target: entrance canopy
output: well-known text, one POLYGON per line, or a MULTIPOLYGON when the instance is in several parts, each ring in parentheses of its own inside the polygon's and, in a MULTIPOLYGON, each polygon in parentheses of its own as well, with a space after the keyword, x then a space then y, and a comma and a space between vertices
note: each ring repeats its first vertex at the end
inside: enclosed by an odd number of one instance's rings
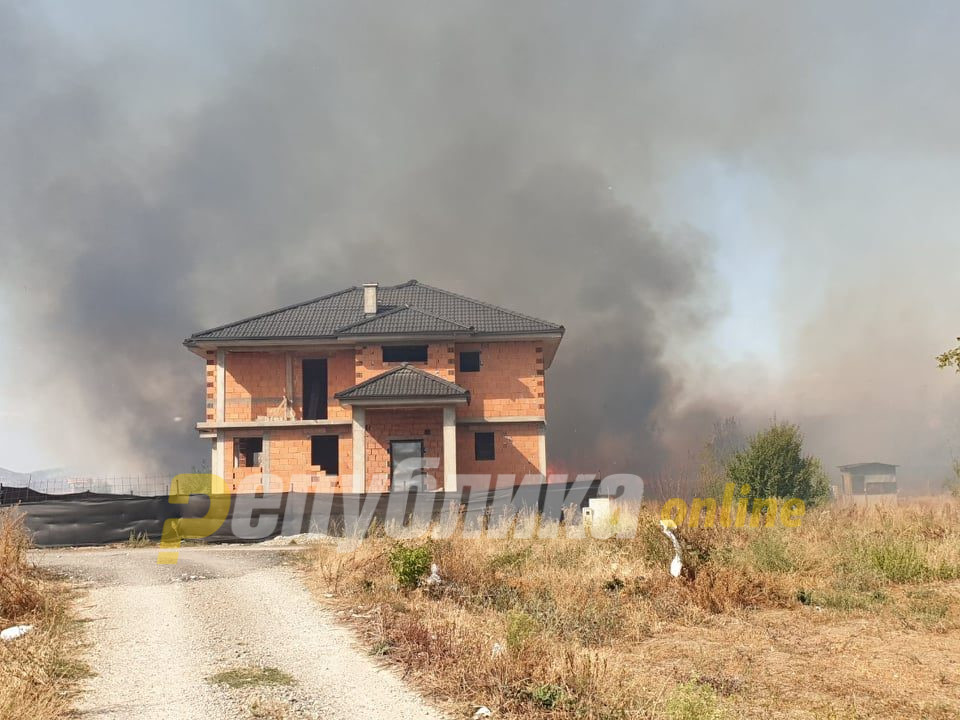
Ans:
POLYGON ((399 366, 337 393, 335 397, 344 405, 363 407, 398 405, 447 405, 468 404, 470 399, 469 391, 455 383, 443 379, 433 374, 405 363, 399 366))

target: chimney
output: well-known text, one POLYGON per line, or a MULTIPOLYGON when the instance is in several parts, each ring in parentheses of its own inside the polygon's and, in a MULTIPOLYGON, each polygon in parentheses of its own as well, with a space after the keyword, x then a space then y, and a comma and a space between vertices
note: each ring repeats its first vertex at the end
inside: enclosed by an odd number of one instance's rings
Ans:
POLYGON ((378 287, 378 283, 365 283, 363 286, 363 307, 365 315, 375 315, 378 310, 378 302, 377 297, 378 287))

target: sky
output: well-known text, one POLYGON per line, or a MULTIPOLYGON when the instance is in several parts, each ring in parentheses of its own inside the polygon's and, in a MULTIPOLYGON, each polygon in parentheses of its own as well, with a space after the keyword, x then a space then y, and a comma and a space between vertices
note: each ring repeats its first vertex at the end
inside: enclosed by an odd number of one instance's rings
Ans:
POLYGON ((186 470, 207 455, 192 426, 202 413, 202 364, 179 344, 194 331, 351 285, 416 279, 561 322, 569 329, 548 379, 548 453, 563 468, 669 476, 690 471, 716 420, 735 415, 749 432, 777 418, 797 422, 826 466, 869 460, 897 463, 919 490, 937 484, 960 446, 960 380, 932 360, 960 334, 957 313, 960 213, 957 208, 959 9, 936 3, 762 3, 630 2, 574 3, 416 2, 399 8, 364 2, 0 2, 0 338, 0 466, 20 470, 62 465, 106 473, 186 470))

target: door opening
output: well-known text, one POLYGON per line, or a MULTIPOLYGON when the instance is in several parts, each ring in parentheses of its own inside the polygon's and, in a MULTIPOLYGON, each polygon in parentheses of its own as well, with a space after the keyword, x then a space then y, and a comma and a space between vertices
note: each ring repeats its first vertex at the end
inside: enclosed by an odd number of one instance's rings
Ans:
POLYGON ((303 419, 327 419, 327 359, 304 359, 302 363, 303 391, 303 419))
POLYGON ((427 489, 422 471, 422 460, 424 456, 424 444, 421 439, 414 440, 395 440, 390 442, 391 480, 391 491, 404 491, 413 488, 423 491, 427 489))

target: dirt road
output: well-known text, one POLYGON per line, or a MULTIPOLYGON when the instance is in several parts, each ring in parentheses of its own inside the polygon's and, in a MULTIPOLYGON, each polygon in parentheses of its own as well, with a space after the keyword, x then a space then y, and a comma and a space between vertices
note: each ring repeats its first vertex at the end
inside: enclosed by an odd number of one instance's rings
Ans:
POLYGON ((81 718, 192 720, 233 720, 237 718, 365 718, 441 720, 442 716, 402 683, 392 670, 378 666, 310 595, 296 573, 273 547, 213 547, 184 548, 177 565, 157 566, 157 549, 35 550, 31 558, 41 565, 61 570, 89 588, 79 613, 90 621, 88 637, 92 644, 87 660, 97 674, 87 681, 79 706, 81 718), (223 670, 275 667, 294 680, 290 685, 260 683, 235 689, 207 679, 223 670))

